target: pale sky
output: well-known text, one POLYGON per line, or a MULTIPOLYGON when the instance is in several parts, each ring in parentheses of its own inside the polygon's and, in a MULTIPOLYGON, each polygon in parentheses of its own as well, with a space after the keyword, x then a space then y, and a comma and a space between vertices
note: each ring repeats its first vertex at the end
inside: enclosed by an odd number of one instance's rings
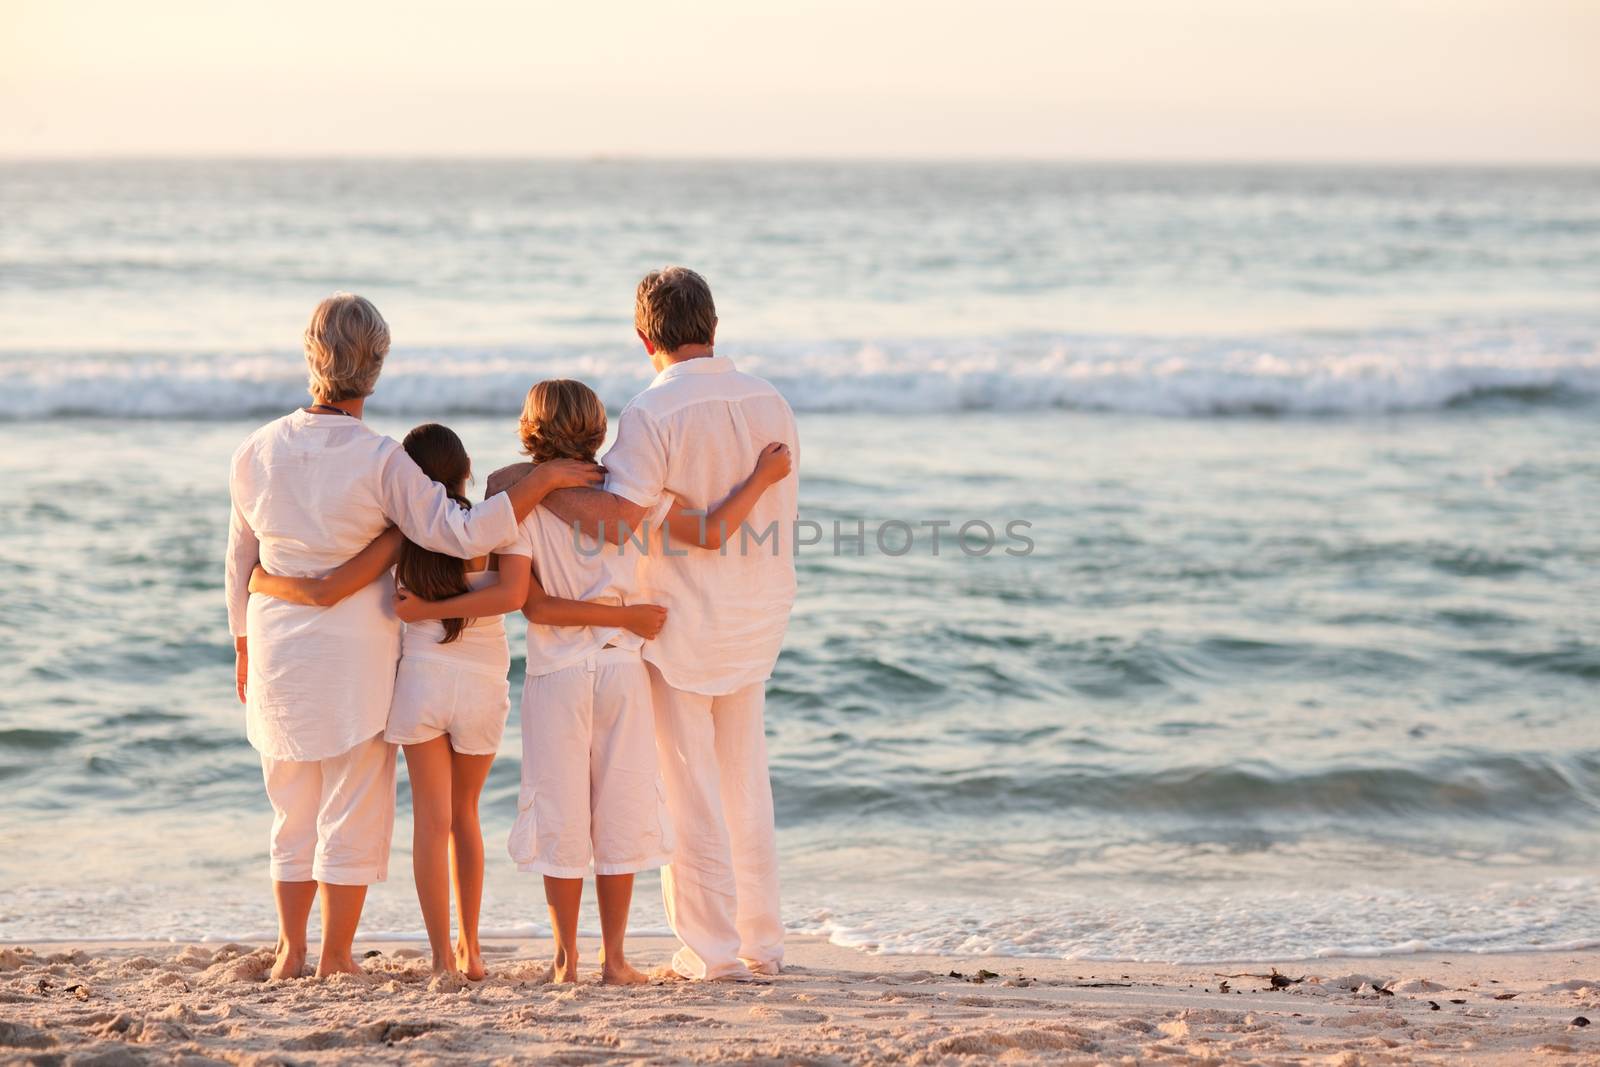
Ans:
POLYGON ((366 0, 0 0, 0 156, 169 155, 529 155, 1007 157, 1103 159, 1600 162, 1600 0, 790 0, 570 0, 547 2, 366 0))

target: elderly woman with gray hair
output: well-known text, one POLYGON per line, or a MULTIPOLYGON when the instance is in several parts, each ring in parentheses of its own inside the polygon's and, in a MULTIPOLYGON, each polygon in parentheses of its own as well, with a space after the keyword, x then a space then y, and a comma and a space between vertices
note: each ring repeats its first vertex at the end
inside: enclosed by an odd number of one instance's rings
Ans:
POLYGON ((304 974, 308 915, 321 889, 322 938, 317 974, 360 973, 351 951, 368 885, 385 879, 395 800, 395 749, 383 739, 401 647, 401 626, 392 609, 392 585, 380 551, 372 582, 333 606, 312 606, 249 594, 249 582, 257 562, 275 575, 316 578, 355 556, 391 527, 425 549, 467 558, 483 555, 516 538, 518 523, 553 489, 599 483, 602 469, 576 460, 545 463, 516 485, 467 511, 417 467, 398 442, 367 427, 361 419, 389 348, 389 328, 375 307, 362 297, 341 293, 324 300, 313 313, 304 338, 312 404, 257 429, 233 455, 230 482, 233 505, 225 570, 229 623, 236 644, 238 696, 247 705, 247 737, 261 755, 266 789, 275 814, 271 835, 271 869, 280 928, 273 978, 304 974))

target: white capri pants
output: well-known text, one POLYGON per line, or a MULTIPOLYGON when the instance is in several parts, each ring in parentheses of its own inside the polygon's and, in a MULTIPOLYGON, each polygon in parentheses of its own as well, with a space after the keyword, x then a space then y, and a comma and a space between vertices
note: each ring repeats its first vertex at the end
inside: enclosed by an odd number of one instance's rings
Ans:
POLYGON ((649 680, 637 649, 603 648, 583 662, 548 674, 527 676, 521 701, 522 779, 518 816, 507 845, 520 870, 561 878, 584 878, 591 868, 598 875, 628 874, 666 865, 672 853, 672 832, 658 771, 649 680))
POLYGON ((678 840, 672 862, 661 878, 668 921, 683 944, 671 961, 676 973, 691 979, 743 979, 752 973, 779 974, 784 954, 774 813, 764 726, 765 682, 758 682, 724 695, 707 695, 675 689, 650 665, 661 766, 678 840))
POLYGON ((379 734, 337 756, 315 761, 290 761, 261 757, 267 794, 276 814, 270 837, 271 879, 285 882, 316 881, 339 885, 368 885, 385 880, 395 813, 396 793, 396 749, 379 734))

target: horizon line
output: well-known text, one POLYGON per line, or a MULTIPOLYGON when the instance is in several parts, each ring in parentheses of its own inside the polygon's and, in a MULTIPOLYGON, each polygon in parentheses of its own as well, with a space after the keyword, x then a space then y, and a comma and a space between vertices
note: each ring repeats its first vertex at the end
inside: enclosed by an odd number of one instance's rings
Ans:
POLYGON ((663 153, 607 151, 553 153, 461 152, 315 152, 291 153, 209 152, 93 152, 13 153, 0 151, 0 164, 39 163, 228 162, 270 163, 275 162, 542 162, 614 164, 707 163, 815 164, 820 163, 892 164, 1063 165, 1122 167, 1338 167, 1500 169, 1600 169, 1600 157, 1542 157, 1519 160, 1479 157, 1285 156, 1143 156, 987 154, 863 154, 663 153))

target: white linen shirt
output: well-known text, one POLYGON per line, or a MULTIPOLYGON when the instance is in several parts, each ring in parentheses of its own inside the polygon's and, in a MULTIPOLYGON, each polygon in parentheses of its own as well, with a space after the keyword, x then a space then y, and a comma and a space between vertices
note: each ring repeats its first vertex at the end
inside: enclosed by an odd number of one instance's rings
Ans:
POLYGON ((225 580, 230 630, 236 636, 248 635, 247 732, 250 743, 263 755, 279 760, 306 761, 334 758, 385 729, 401 644, 401 626, 392 609, 393 579, 387 575, 330 608, 302 605, 248 593, 249 578, 258 560, 271 573, 293 577, 322 577, 360 551, 391 523, 422 547, 468 559, 486 553, 516 536, 516 519, 503 493, 468 511, 449 499, 444 487, 424 474, 397 441, 380 434, 355 417, 297 411, 256 430, 234 453, 230 476, 232 507, 225 580))
POLYGON ((650 509, 669 493, 689 509, 713 509, 750 476, 763 447, 781 441, 790 447, 796 472, 764 491, 747 520, 749 539, 733 530, 722 551, 674 544, 671 556, 655 549, 639 563, 639 600, 668 607, 668 619, 659 637, 645 644, 643 654, 674 688, 707 695, 724 695, 769 678, 781 647, 796 589, 792 544, 797 511, 799 441, 790 406, 768 381, 737 371, 731 359, 713 356, 689 359, 667 367, 620 414, 617 439, 604 458, 607 490, 650 509), (775 523, 775 538, 766 532, 775 523))

